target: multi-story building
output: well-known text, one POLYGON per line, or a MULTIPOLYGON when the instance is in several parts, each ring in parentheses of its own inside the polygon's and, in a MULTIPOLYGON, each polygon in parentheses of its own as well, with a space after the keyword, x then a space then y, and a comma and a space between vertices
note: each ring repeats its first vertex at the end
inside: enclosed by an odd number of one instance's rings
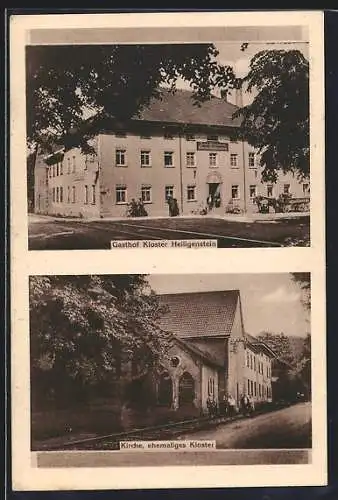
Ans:
POLYGON ((261 169, 258 156, 253 148, 245 141, 237 140, 235 133, 239 126, 239 120, 232 117, 237 107, 225 100, 215 97, 199 106, 194 105, 190 92, 179 90, 174 95, 164 90, 162 99, 153 99, 141 113, 125 123, 105 122, 95 136, 93 143, 93 154, 84 156, 79 148, 69 149, 60 148, 51 155, 37 157, 35 172, 35 212, 40 213, 87 217, 122 217, 126 215, 126 205, 133 199, 142 199, 149 216, 168 215, 168 197, 176 198, 181 214, 198 213, 207 206, 207 199, 212 200, 212 210, 222 215, 236 207, 245 213, 258 210, 254 200, 257 196, 276 197, 283 193, 299 197, 309 196, 309 182, 300 182, 292 174, 280 175, 276 183, 261 183, 261 169))
POLYGON ((272 402, 271 375, 271 361, 275 354, 264 344, 253 337, 245 333, 240 293, 237 289, 228 291, 198 292, 158 295, 160 302, 167 310, 161 320, 161 329, 172 333, 177 340, 168 354, 168 361, 159 384, 160 401, 165 400, 167 405, 176 408, 189 401, 202 410, 206 411, 208 397, 218 404, 225 395, 232 395, 239 407, 242 395, 248 394, 254 398, 255 402, 272 402))

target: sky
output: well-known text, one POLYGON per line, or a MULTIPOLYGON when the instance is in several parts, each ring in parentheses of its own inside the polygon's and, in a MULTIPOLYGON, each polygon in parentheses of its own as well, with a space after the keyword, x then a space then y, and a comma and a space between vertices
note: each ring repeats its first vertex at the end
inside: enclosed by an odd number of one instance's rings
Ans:
POLYGON ((256 335, 263 331, 269 331, 275 333, 281 333, 303 337, 310 332, 309 312, 303 307, 301 292, 299 286, 293 282, 291 275, 287 273, 253 274, 205 274, 159 275, 153 274, 148 277, 149 284, 158 294, 171 293, 239 289, 242 303, 245 331, 250 334, 256 335))

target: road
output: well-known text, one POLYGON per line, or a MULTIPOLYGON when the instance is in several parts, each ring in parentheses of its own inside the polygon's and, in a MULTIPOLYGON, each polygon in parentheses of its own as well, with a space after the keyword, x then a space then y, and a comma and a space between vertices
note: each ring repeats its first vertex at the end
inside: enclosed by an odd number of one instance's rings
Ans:
POLYGON ((218 428, 181 435, 179 439, 195 439, 200 440, 211 439, 216 440, 217 448, 245 449, 257 449, 286 448, 290 449, 299 448, 311 448, 311 403, 300 403, 284 409, 250 418, 244 418, 218 427, 218 428))
POLYGON ((278 247, 288 245, 288 239, 300 241, 309 240, 309 218, 304 216, 287 220, 251 222, 228 221, 214 218, 190 218, 138 220, 124 220, 120 221, 102 220, 91 221, 59 219, 45 217, 37 218, 32 215, 29 219, 29 250, 109 249, 111 240, 129 240, 216 239, 219 248, 262 247, 278 247))
POLYGON ((249 418, 244 418, 207 430, 188 433, 180 436, 179 440, 216 440, 218 450, 168 452, 160 451, 143 452, 123 451, 59 451, 34 453, 33 457, 38 467, 101 467, 183 465, 243 465, 266 464, 305 464, 311 461, 311 403, 300 403, 291 407, 273 412, 249 418))

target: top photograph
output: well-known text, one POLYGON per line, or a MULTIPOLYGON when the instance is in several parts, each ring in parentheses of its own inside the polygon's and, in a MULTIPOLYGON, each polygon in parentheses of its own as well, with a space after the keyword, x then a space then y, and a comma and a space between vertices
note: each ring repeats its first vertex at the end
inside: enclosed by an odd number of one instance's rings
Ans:
MULTIPOLYGON (((78 29, 31 29, 25 49, 26 72, 28 250, 67 250, 157 247, 202 247, 233 248, 310 246, 310 77, 309 34, 306 26, 269 26, 265 25, 193 28, 134 28, 109 31, 96 28, 78 29)), ((316 168, 324 170, 324 165, 316 164, 316 168)))

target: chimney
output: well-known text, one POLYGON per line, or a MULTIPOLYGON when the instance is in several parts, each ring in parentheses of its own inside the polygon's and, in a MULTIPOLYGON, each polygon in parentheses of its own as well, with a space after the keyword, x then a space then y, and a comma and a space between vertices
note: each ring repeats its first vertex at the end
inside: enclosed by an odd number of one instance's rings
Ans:
POLYGON ((236 89, 235 92, 235 104, 240 108, 244 107, 243 106, 243 90, 241 86, 240 88, 236 89))

